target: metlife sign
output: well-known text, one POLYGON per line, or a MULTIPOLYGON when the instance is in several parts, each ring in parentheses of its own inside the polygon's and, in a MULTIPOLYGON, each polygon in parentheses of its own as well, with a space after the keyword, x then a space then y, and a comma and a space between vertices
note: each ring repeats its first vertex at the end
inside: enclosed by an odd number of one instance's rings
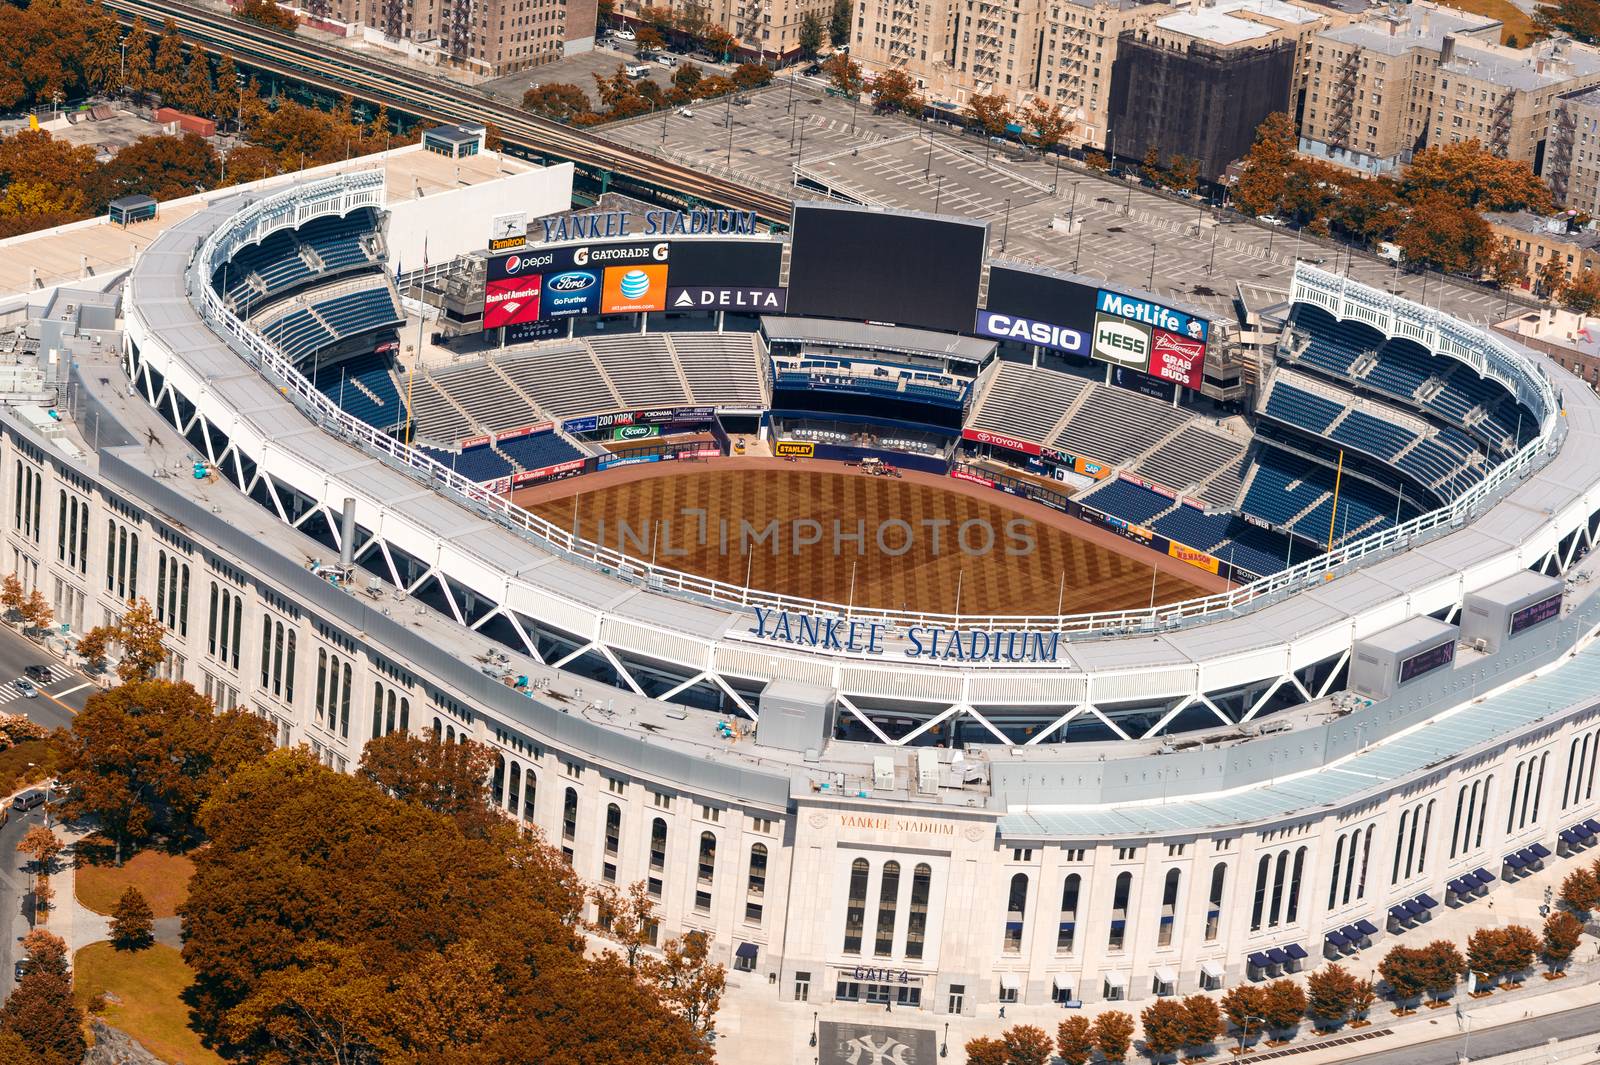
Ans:
POLYGON ((1063 326, 1013 315, 982 310, 978 312, 977 331, 980 335, 997 339, 1018 341, 1081 356, 1089 354, 1088 337, 1081 331, 1063 326))
POLYGON ((1139 323, 1151 329, 1159 329, 1205 343, 1207 336, 1207 323, 1204 319, 1192 316, 1157 303, 1102 289, 1098 293, 1096 307, 1099 312, 1139 323))

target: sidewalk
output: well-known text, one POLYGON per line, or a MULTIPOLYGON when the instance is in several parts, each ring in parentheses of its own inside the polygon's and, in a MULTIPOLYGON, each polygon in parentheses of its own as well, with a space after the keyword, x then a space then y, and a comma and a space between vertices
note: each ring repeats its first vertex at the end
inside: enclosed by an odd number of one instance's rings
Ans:
MULTIPOLYGON (((1076 1014, 1090 1018, 1114 1008, 1135 1017, 1156 999, 1150 996, 1126 1002, 1096 1002, 1072 1011, 1050 1003, 1008 1006, 1003 1020, 992 1002, 982 1006, 978 1017, 955 1016, 924 1010, 886 1009, 868 1004, 819 1001, 799 1002, 768 984, 763 973, 729 972, 723 1006, 717 1017, 717 1058, 726 1063, 757 1061, 770 1065, 817 1065, 819 1050, 809 1045, 814 1020, 932 1029, 942 1045, 948 1031, 949 1064, 964 1065, 964 1043, 978 1036, 998 1037, 1010 1025, 1033 1024, 1053 1035, 1062 1018, 1076 1014)), ((1538 965, 1522 988, 1472 1000, 1460 985, 1449 1009, 1418 1009, 1410 1017, 1394 1017, 1392 1003, 1381 999, 1370 1013, 1371 1026, 1352 1030, 1347 1025, 1323 1037, 1315 1034, 1308 1019, 1289 1045, 1276 1052, 1261 1046, 1244 1060, 1259 1060, 1281 1054, 1310 1065, 1414 1045, 1461 1033, 1453 1005, 1459 1003, 1475 1033, 1497 1025, 1583 1006, 1600 1008, 1600 963, 1594 938, 1585 935, 1563 980, 1546 982, 1538 965), (1318 1047, 1354 1037, 1358 1040, 1348 1045, 1318 1047)), ((1544 921, 1538 912, 1547 885, 1555 889, 1577 862, 1552 858, 1546 868, 1513 884, 1498 882, 1488 897, 1459 908, 1439 907, 1435 918, 1402 935, 1385 935, 1374 946, 1342 962, 1357 978, 1372 977, 1385 954, 1395 945, 1420 946, 1437 939, 1451 940, 1464 952, 1468 935, 1480 928, 1522 924, 1539 934, 1544 921)), ((1209 1060, 1232 1062, 1226 1038, 1209 1060)), ((1130 1053, 1129 1062, 1146 1061, 1136 1053, 1130 1053)), ((813 983, 813 996, 828 993, 813 983)), ((1290 976, 1303 984, 1306 973, 1290 976)))
POLYGON ((85 908, 76 898, 76 882, 75 845, 87 832, 74 830, 57 823, 54 831, 68 844, 61 857, 61 868, 52 878, 55 894, 54 904, 47 923, 40 926, 65 940, 70 954, 91 943, 110 939, 110 918, 85 908))

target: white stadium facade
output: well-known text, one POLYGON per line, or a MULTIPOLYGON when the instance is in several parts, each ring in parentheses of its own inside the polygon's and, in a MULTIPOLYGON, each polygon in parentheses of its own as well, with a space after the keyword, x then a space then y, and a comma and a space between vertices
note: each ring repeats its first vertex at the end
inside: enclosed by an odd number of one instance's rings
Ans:
MULTIPOLYGON (((1431 442, 1470 439, 1473 457, 1394 491, 1393 514, 1275 573, 1232 563, 1241 580, 1230 592, 1150 610, 1079 617, 960 618, 850 610, 872 639, 813 647, 764 635, 775 617, 813 626, 848 609, 719 585, 577 541, 331 398, 289 351, 300 328, 339 332, 330 310, 252 310, 277 269, 261 250, 285 243, 293 272, 329 273, 345 252, 382 268, 341 274, 321 294, 401 323, 381 245, 388 203, 381 174, 358 169, 261 193, 218 197, 168 227, 138 256, 123 287, 121 358, 75 350, 70 427, 0 413, 8 559, 75 629, 98 623, 134 595, 149 597, 170 629, 168 672, 273 719, 283 744, 306 744, 339 770, 353 767, 367 738, 399 728, 481 740, 500 756, 491 792, 508 815, 539 827, 590 883, 647 881, 665 934, 704 928, 722 961, 769 977, 773 996, 969 1014, 992 1003, 1127 999, 1226 987, 1347 956, 1369 966, 1396 937, 1420 937, 1435 907, 1480 905, 1503 881, 1590 847, 1600 829, 1600 599, 1585 560, 1600 524, 1600 399, 1555 364, 1472 326, 1302 264, 1250 421, 1328 430, 1304 395, 1393 415, 1415 438, 1371 453, 1400 469, 1431 442), (1038 652, 1021 661, 908 654, 911 629, 1023 634, 1038 652), (1463 414, 1429 403, 1457 383, 1476 397, 1463 414), (1428 359, 1425 378, 1384 391, 1382 381, 1428 359)), ((1037 349, 909 329, 792 316, 736 338, 753 375, 747 399, 710 402, 755 417, 771 398, 765 350, 783 330, 813 342, 971 362, 965 441, 1018 437, 1046 450, 1103 387, 1050 370, 1037 349), (1015 382, 1033 396, 1068 387, 1072 398, 1032 422, 1003 406, 1015 382)), ((1251 468, 1187 519, 1224 521, 1273 476, 1260 455, 1311 444, 1249 442, 1251 468)), ((1284 517, 1251 522, 1287 535, 1325 502, 1288 475, 1284 517)), ((691 354, 714 344, 659 340, 699 401, 691 354)), ((1145 479, 1094 482, 1095 493, 1134 492, 1145 479)), ((1156 435, 1204 431, 1179 417, 1156 435)))

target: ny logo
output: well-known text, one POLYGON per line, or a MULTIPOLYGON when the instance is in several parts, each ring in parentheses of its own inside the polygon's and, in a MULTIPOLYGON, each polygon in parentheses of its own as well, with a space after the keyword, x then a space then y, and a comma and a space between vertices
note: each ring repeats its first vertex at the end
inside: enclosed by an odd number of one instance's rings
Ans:
POLYGON ((862 1035, 844 1043, 841 1049, 848 1050, 847 1065, 915 1065, 914 1059, 907 1057, 913 1047, 890 1036, 883 1036, 881 1042, 875 1042, 871 1035, 862 1035))

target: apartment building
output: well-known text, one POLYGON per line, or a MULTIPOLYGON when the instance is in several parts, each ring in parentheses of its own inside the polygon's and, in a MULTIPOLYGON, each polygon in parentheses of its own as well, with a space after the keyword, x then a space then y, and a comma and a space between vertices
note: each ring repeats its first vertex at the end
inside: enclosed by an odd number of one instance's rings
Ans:
POLYGON ((1316 31, 1349 21, 1349 16, 1336 10, 1271 0, 1223 0, 1210 6, 1192 5, 1130 32, 1121 39, 1113 67, 1108 120, 1122 156, 1140 159, 1152 147, 1166 160, 1177 153, 1199 161, 1201 178, 1217 181, 1229 163, 1247 154, 1259 125, 1274 111, 1293 111, 1299 88, 1299 56, 1316 31))
POLYGON ((1575 226, 1571 216, 1562 214, 1547 218, 1527 211, 1489 213, 1484 216, 1495 239, 1524 258, 1526 284, 1531 288, 1551 261, 1558 263, 1564 277, 1571 277, 1588 270, 1600 270, 1600 232, 1590 226, 1575 226))
POLYGON ((421 59, 490 76, 499 76, 536 66, 592 47, 597 15, 596 0, 332 0, 324 5, 324 19, 345 24, 351 36, 363 36, 375 45, 398 50, 421 59))
POLYGON ((755 61, 789 61, 799 54, 801 25, 807 13, 815 13, 826 25, 832 10, 832 0, 666 0, 653 4, 646 0, 624 0, 616 4, 616 13, 637 21, 645 7, 667 7, 678 17, 721 27, 734 37, 738 54, 755 61))
POLYGON ((1600 87, 1590 87, 1563 94, 1557 98, 1548 136, 1547 157, 1543 171, 1558 202, 1567 207, 1593 216, 1600 212, 1600 87))
POLYGON ((1478 139, 1502 156, 1526 161, 1541 172, 1551 123, 1561 97, 1600 81, 1600 51, 1558 37, 1521 50, 1499 44, 1500 22, 1419 1, 1405 9, 1384 9, 1370 19, 1318 33, 1307 45, 1300 148, 1303 153, 1371 175, 1395 172, 1421 147, 1478 139))

